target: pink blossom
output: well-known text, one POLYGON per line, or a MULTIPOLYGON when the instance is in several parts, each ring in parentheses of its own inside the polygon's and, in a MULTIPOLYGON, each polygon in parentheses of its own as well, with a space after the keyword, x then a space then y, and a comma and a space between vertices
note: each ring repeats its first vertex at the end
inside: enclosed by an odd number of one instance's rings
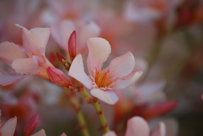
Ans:
MULTIPOLYGON (((166 132, 164 123, 161 122, 156 130, 152 132, 152 134, 150 135, 149 127, 147 123, 143 118, 139 117, 134 117, 130 119, 129 119, 127 123, 127 128, 125 134, 125 136, 164 136, 166 135, 166 132)), ((113 132, 111 131, 106 134, 102 136, 115 136, 117 135, 113 132)))
POLYGON ((46 79, 49 79, 48 75, 46 71, 47 67, 53 67, 53 65, 49 62, 45 56, 45 51, 46 45, 48 41, 50 33, 50 28, 38 28, 32 29, 29 31, 25 28, 19 25, 16 25, 21 28, 23 44, 23 47, 22 47, 10 42, 4 42, 0 44, 0 60, 2 61, 14 70, 12 74, 4 71, 0 70, 0 84, 3 85, 8 85, 18 80, 28 76, 35 75, 39 76, 46 79))
POLYGON ((114 59, 110 62, 109 66, 103 70, 102 69, 103 64, 107 59, 111 51, 111 48, 109 42, 102 38, 89 38, 87 41, 89 52, 87 60, 87 66, 90 76, 87 76, 85 72, 84 73, 84 68, 81 54, 77 55, 73 61, 72 63, 68 74, 72 77, 76 79, 86 86, 87 88, 91 90, 90 92, 92 95, 109 104, 115 104, 118 100, 118 96, 111 90, 117 90, 128 87, 129 86, 135 82, 141 76, 142 72, 141 70, 137 71, 132 71, 134 67, 135 63, 135 60, 133 55, 131 52, 127 52, 127 53, 114 59))

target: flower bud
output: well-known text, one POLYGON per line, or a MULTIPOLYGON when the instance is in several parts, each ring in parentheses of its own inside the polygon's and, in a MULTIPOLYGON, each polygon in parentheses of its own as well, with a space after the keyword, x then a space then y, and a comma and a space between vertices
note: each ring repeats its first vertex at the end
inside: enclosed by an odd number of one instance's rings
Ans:
POLYGON ((64 58, 61 54, 57 53, 56 54, 58 59, 63 65, 64 63, 63 59, 64 60, 66 60, 65 57, 64 58))
POLYGON ((36 115, 32 117, 32 118, 28 120, 24 128, 23 132, 23 136, 30 136, 32 133, 36 128, 38 124, 39 114, 36 115))
POLYGON ((48 67, 47 70, 47 72, 51 81, 61 86, 66 86, 67 87, 72 86, 72 85, 64 73, 60 70, 56 68, 50 67, 48 67))
POLYGON ((68 47, 70 59, 72 62, 76 56, 76 31, 74 30, 71 34, 69 39, 68 42, 68 47))
POLYGON ((146 119, 150 119, 154 117, 160 116, 167 113, 175 108, 178 104, 178 102, 176 101, 167 101, 169 102, 165 102, 157 104, 151 107, 144 112, 141 116, 146 119))

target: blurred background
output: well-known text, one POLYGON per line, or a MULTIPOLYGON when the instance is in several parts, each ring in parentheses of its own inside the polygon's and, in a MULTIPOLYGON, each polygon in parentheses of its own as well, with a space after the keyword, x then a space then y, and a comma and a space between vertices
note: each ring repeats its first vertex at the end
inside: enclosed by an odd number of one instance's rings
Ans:
MULTIPOLYGON (((110 57, 105 64, 107 67, 111 59, 119 56, 130 50, 135 57, 136 65, 135 70, 142 69, 144 73, 137 83, 126 89, 117 91, 119 98, 117 104, 112 106, 101 102, 103 108, 111 129, 115 131, 120 135, 124 134, 127 120, 134 116, 141 116, 149 122, 152 131, 161 120, 165 123, 167 136, 203 136, 203 101, 201 98, 203 91, 203 0, 0 0, 0 42, 9 41, 22 46, 22 39, 20 30, 15 24, 21 25, 27 28, 28 30, 34 28, 51 27, 51 33, 46 50, 46 56, 54 66, 63 69, 56 57, 56 52, 62 53, 65 57, 65 50, 63 45, 67 43, 69 37, 73 30, 76 30, 77 36, 77 43, 78 53, 82 53, 85 57, 87 54, 86 39, 90 37, 102 37, 108 40, 110 43, 112 51, 110 57)), ((40 121, 36 131, 44 128, 48 136, 53 136, 60 135, 63 131, 68 135, 80 136, 80 134, 76 116, 74 111, 71 107, 67 97, 59 86, 38 77, 32 76, 19 81, 14 84, 7 86, 0 86, 0 107, 2 114, 2 120, 5 121, 17 115, 18 121, 17 132, 20 136, 26 121, 35 114, 39 113, 40 121)), ((99 130, 99 120, 95 111, 90 104, 89 106, 80 95, 76 94, 81 104, 81 108, 87 121, 88 128, 92 136, 99 136, 103 134, 99 130)), ((0 69, 8 70, 8 66, 0 62, 0 69)))

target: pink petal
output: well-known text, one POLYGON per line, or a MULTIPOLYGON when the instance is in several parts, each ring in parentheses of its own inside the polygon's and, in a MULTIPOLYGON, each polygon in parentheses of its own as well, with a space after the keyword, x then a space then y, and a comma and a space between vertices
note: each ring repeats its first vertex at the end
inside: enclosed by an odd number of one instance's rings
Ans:
POLYGON ((64 133, 63 133, 59 136, 68 136, 64 133))
POLYGON ((147 123, 143 118, 139 117, 135 117, 131 118, 129 121, 128 119, 127 125, 127 129, 125 135, 126 136, 149 136, 149 127, 147 123))
POLYGON ((13 61, 12 65, 11 65, 14 70, 18 73, 23 74, 28 74, 33 75, 38 73, 38 66, 39 68, 37 57, 39 56, 33 56, 32 58, 28 58, 16 59, 13 61))
POLYGON ((111 61, 109 66, 105 69, 109 71, 111 77, 120 77, 125 76, 131 73, 133 69, 135 64, 135 60, 133 54, 130 52, 128 52, 123 55, 115 58, 111 61))
POLYGON ((124 77, 118 78, 117 78, 115 82, 116 82, 115 85, 114 84, 112 88, 115 89, 120 89, 128 87, 133 84, 139 79, 142 74, 142 71, 140 70, 138 71, 134 71, 132 72, 128 75, 124 77))
POLYGON ((10 119, 3 125, 3 127, 1 129, 2 136, 13 136, 15 131, 17 122, 17 118, 15 117, 10 119))
POLYGON ((83 60, 81 54, 77 55, 73 61, 69 70, 68 75, 74 78, 79 81, 89 89, 92 89, 93 85, 92 87, 92 80, 88 77, 84 71, 83 60))
POLYGON ((96 97, 101 100, 105 102, 106 103, 111 104, 109 105, 114 105, 118 100, 118 96, 112 91, 104 91, 100 89, 94 89, 90 91, 91 94, 95 97, 96 97))
POLYGON ((4 42, 0 44, 0 60, 7 64, 7 65, 11 67, 11 63, 12 63, 14 59, 21 58, 27 58, 27 56, 25 52, 21 50, 19 46, 13 43, 9 42, 4 42))
POLYGON ((33 135, 31 136, 46 136, 46 134, 44 130, 45 129, 42 129, 33 135))
POLYGON ((29 35, 36 48, 40 54, 45 55, 45 51, 47 44, 50 34, 50 28, 35 28, 30 30, 30 35, 29 35))
POLYGON ((151 136, 166 136, 166 131, 165 124, 161 122, 158 127, 152 134, 151 136))
POLYGON ((89 38, 99 36, 100 32, 100 27, 94 22, 92 21, 88 23, 83 26, 80 30, 80 40, 81 46, 87 45, 86 44, 86 39, 89 38))
POLYGON ((68 45, 67 45, 69 37, 70 37, 71 33, 75 30, 75 26, 74 25, 71 21, 65 20, 59 23, 56 23, 51 26, 51 33, 53 37, 64 51, 68 52, 68 45))
POLYGON ((111 131, 107 133, 102 136, 117 136, 115 132, 113 131, 111 131))
POLYGON ((29 31, 24 27, 21 26, 17 24, 16 26, 20 27, 22 29, 22 33, 23 45, 29 55, 32 56, 33 52, 35 54, 40 54, 45 55, 45 49, 49 38, 50 32, 50 28, 36 28, 32 29, 29 31))
POLYGON ((87 44, 88 46, 89 52, 87 60, 87 64, 88 70, 90 75, 94 77, 94 75, 96 71, 96 69, 101 70, 103 63, 104 62, 106 61, 111 51, 111 47, 108 41, 102 38, 94 37, 96 38, 90 38, 87 40, 87 44))
POLYGON ((5 86, 13 83, 17 81, 26 77, 31 76, 29 75, 25 75, 27 76, 21 75, 16 73, 15 76, 13 73, 12 75, 0 69, 0 85, 5 86))

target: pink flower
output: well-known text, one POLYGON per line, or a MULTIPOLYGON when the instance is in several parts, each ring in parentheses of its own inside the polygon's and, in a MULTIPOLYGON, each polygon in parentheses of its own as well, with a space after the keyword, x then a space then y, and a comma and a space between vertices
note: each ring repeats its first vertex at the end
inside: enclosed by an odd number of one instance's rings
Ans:
MULTIPOLYGON (((148 133, 150 133, 149 131, 149 127, 146 121, 140 117, 134 117, 129 120, 128 120, 127 124, 127 128, 125 134, 125 136, 164 136, 166 135, 166 132, 164 123, 161 122, 158 127, 151 135, 148 133)), ((109 132, 102 136, 115 136, 117 135, 113 132, 111 131, 109 132)))
POLYGON ((23 47, 21 47, 13 43, 9 42, 4 42, 0 44, 0 60, 2 61, 14 70, 12 74, 11 73, 7 73, 1 70, 0 71, 0 84, 3 85, 7 85, 12 83, 18 80, 31 75, 36 75, 46 79, 49 79, 46 69, 48 68, 46 67, 53 67, 53 65, 49 62, 45 56, 45 51, 46 45, 48 41, 50 33, 50 28, 38 28, 32 29, 29 31, 25 28, 19 25, 16 25, 21 28, 22 33, 23 47))
POLYGON ((118 96, 111 90, 116 90, 128 87, 132 84, 141 76, 142 72, 141 70, 139 71, 132 71, 134 67, 135 63, 135 60, 133 55, 131 52, 127 52, 127 53, 114 59, 111 61, 109 66, 103 70, 102 71, 102 66, 103 64, 107 59, 111 51, 111 48, 109 42, 102 38, 89 38, 87 41, 89 52, 87 60, 87 65, 90 76, 88 77, 84 71, 84 68, 81 54, 77 55, 73 61, 72 63, 68 74, 72 77, 76 79, 86 86, 87 88, 91 90, 90 92, 92 95, 109 104, 115 104, 118 100, 118 96))

